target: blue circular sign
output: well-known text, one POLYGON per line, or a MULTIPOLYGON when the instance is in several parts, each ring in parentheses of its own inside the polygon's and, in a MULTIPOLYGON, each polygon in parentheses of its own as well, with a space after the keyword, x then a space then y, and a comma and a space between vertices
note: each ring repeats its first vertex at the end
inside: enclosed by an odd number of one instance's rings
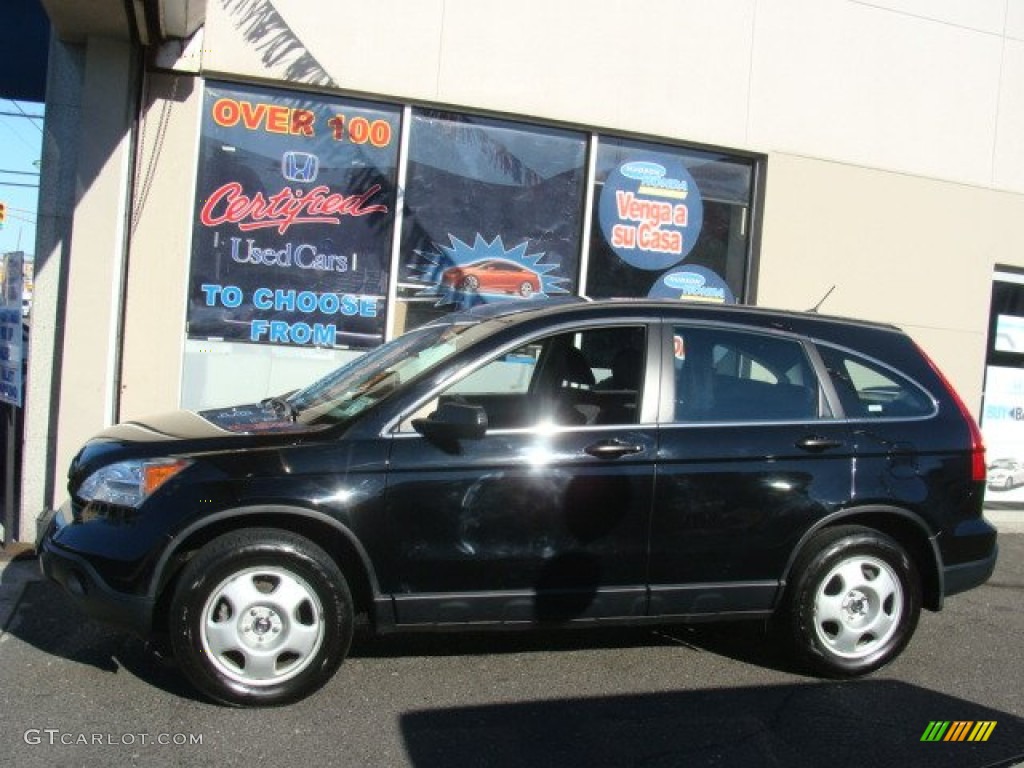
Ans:
POLYGON ((651 155, 626 162, 610 173, 604 184, 599 203, 599 222, 606 241, 619 258, 634 267, 647 270, 663 270, 683 260, 695 246, 703 221, 703 204, 697 185, 681 161, 660 155, 651 155))
POLYGON ((734 295, 724 280, 716 273, 704 267, 688 266, 672 270, 664 274, 649 291, 649 297, 731 304, 736 302, 734 295))

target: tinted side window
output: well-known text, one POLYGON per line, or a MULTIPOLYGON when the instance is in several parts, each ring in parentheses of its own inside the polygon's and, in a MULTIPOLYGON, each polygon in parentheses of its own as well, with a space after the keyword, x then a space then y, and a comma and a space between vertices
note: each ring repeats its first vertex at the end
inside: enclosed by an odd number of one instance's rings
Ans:
MULTIPOLYGON (((646 332, 642 326, 590 329, 563 333, 533 341, 495 359, 453 384, 442 393, 439 400, 451 399, 482 406, 487 413, 489 429, 529 428, 546 423, 567 426, 636 424, 639 419, 645 357, 646 332)), ((436 407, 436 401, 421 409, 428 412, 436 407)), ((401 430, 411 431, 408 418, 401 430)))
POLYGON ((822 345, 819 349, 838 394, 847 418, 865 418, 872 419, 917 417, 931 415, 935 409, 932 399, 919 387, 890 369, 846 351, 822 345))
POLYGON ((676 397, 675 417, 677 422, 802 420, 816 419, 819 415, 819 386, 802 345, 794 340, 762 334, 712 328, 696 328, 677 326, 674 330, 676 397))

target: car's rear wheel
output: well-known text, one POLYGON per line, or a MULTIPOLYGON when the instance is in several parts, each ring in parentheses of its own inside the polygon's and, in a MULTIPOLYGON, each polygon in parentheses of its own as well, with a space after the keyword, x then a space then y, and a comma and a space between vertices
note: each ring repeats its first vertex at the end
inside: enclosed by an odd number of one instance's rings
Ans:
POLYGON ((289 703, 314 692, 330 679, 348 651, 352 636, 353 616, 352 599, 342 572, 324 551, 302 536, 274 529, 248 529, 227 534, 208 543, 187 563, 174 593, 169 614, 170 642, 182 671, 196 687, 216 701, 239 706, 265 706, 289 703))
POLYGON ((521 285, 519 291, 520 295, 524 298, 528 298, 532 296, 534 292, 533 286, 529 281, 524 281, 521 285))
POLYGON ((797 656, 816 671, 829 676, 846 677, 869 673, 888 663, 902 652, 916 628, 921 606, 921 589, 919 576, 906 551, 894 540, 878 531, 858 526, 844 526, 819 532, 808 542, 794 566, 794 578, 788 590, 783 623, 797 656))

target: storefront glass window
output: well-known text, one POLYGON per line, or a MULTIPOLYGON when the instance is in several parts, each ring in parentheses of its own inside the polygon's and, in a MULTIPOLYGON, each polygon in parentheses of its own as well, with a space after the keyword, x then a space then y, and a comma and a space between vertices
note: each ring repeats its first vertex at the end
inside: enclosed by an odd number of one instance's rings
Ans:
POLYGON ((591 297, 658 297, 728 303, 745 300, 749 250, 749 213, 752 199, 753 161, 716 153, 691 150, 659 144, 601 137, 598 150, 589 258, 585 294, 591 297))
POLYGON ((990 508, 1024 510, 1024 272, 1008 268, 1001 268, 995 273, 992 292, 984 398, 981 423, 989 461, 987 481, 986 506, 990 508))
POLYGON ((483 303, 534 301, 557 296, 656 297, 720 302, 747 301, 755 159, 523 122, 250 85, 207 82, 204 93, 190 267, 181 402, 184 407, 210 407, 290 390, 389 338, 448 313, 483 303))
POLYGON ((396 175, 401 112, 399 107, 264 88, 207 84, 204 100, 188 302, 187 331, 188 338, 323 348, 376 346, 385 340, 386 302, 395 205, 396 175))
POLYGON ((405 204, 402 229, 397 311, 406 313, 396 330, 411 328, 458 308, 494 301, 525 301, 537 297, 576 294, 585 183, 586 134, 505 121, 430 110, 416 110, 411 121, 405 204))

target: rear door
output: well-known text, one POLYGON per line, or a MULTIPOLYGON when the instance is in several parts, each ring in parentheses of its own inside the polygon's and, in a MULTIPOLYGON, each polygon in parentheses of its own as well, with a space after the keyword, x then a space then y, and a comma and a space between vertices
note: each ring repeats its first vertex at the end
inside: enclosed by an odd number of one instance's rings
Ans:
POLYGON ((706 613, 745 613, 771 610, 786 563, 800 536, 815 521, 850 499, 853 465, 851 439, 845 422, 833 417, 833 396, 818 380, 815 348, 797 337, 723 325, 671 322, 663 325, 665 368, 658 455, 659 463, 651 530, 650 586, 652 615, 692 615, 706 613))

